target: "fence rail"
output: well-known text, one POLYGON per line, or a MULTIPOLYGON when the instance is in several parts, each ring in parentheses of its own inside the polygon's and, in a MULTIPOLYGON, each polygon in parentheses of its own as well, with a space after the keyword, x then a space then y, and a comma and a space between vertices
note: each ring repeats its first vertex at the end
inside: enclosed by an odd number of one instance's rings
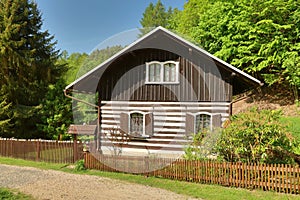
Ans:
POLYGON ((156 158, 134 157, 134 158, 127 156, 116 156, 94 155, 90 153, 86 153, 84 157, 86 168, 114 172, 128 172, 135 171, 132 161, 134 160, 140 164, 135 166, 141 169, 149 169, 150 165, 154 163, 160 163, 163 168, 154 171, 142 173, 143 175, 159 177, 178 180, 202 183, 217 184, 225 186, 256 189, 260 189, 287 193, 298 194, 300 193, 300 170, 299 166, 295 166, 279 164, 261 164, 233 163, 209 161, 189 161, 181 159, 174 160, 167 158, 156 158), (113 158, 115 166, 106 163, 112 163, 113 158), (117 163, 122 159, 122 164, 117 163), (124 162, 125 159, 129 162, 124 162))
POLYGON ((56 163, 74 163, 79 159, 83 159, 83 145, 80 141, 73 142, 75 141, 63 141, 41 140, 34 140, 14 139, 0 138, 0 156, 8 157, 19 158, 27 160, 40 161, 56 163))

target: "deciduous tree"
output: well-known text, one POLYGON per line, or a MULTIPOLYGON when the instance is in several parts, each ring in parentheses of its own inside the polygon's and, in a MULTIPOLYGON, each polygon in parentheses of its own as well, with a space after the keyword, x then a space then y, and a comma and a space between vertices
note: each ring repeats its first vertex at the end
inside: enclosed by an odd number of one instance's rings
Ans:
POLYGON ((185 34, 206 50, 220 58, 249 73, 263 81, 270 86, 274 84, 280 84, 284 87, 288 87, 294 92, 295 100, 298 100, 298 93, 300 86, 297 76, 299 76, 299 71, 297 66, 299 54, 300 42, 300 33, 299 29, 300 25, 300 2, 292 0, 287 1, 283 0, 236 0, 220 1, 202 0, 198 1, 194 0, 189 0, 185 5, 184 9, 180 14, 176 16, 177 23, 172 23, 177 31, 185 34))

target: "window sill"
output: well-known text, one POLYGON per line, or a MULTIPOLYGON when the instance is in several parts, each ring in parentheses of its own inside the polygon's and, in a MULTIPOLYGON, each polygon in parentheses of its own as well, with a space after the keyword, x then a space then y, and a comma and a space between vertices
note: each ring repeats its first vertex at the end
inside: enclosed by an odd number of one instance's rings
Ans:
POLYGON ((145 84, 150 85, 150 84, 155 85, 175 85, 180 83, 178 82, 145 82, 145 84))
POLYGON ((129 138, 130 140, 139 141, 148 141, 146 140, 150 138, 150 136, 144 135, 137 136, 131 135, 129 133, 129 138))

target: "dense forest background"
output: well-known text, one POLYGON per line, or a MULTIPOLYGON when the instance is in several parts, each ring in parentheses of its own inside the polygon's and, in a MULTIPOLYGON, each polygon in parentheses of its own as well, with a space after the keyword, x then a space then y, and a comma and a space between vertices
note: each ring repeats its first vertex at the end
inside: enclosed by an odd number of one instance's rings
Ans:
MULTIPOLYGON (((300 84, 300 2, 295 0, 190 0, 185 3, 183 11, 172 7, 166 8, 159 0, 155 3, 150 3, 140 18, 141 30, 141 35, 147 33, 151 27, 162 26, 173 31, 227 62, 259 79, 265 83, 265 87, 279 88, 292 94, 294 101, 298 104, 300 84)), ((64 96, 63 89, 78 77, 99 64, 120 50, 122 46, 115 46, 96 50, 90 54, 84 53, 73 53, 69 55, 66 51, 56 50, 55 38, 46 31, 41 31, 42 17, 35 2, 30 0, 0 0, 0 61, 1 65, 0 72, 0 137, 31 138, 57 139, 60 134, 64 134, 72 120, 72 108, 71 101, 64 96)))

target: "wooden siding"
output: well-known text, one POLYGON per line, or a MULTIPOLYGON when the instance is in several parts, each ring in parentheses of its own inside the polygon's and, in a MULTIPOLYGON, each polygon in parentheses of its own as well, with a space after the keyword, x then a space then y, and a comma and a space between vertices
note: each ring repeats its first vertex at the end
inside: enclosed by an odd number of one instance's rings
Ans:
POLYGON ((187 103, 173 102, 129 102, 115 101, 117 102, 109 101, 104 101, 101 107, 101 125, 103 133, 109 133, 113 130, 119 129, 122 124, 120 121, 120 115, 123 113, 128 113, 132 111, 139 111, 153 114, 153 128, 154 132, 153 136, 162 137, 166 136, 181 137, 185 137, 186 117, 186 113, 191 113, 206 112, 216 114, 221 114, 221 121, 225 121, 229 116, 229 110, 230 104, 221 102, 191 102, 187 103))
POLYGON ((218 65, 217 67, 213 61, 201 60, 197 60, 190 61, 173 53, 167 51, 155 49, 143 49, 128 53, 115 60, 105 72, 100 81, 99 80, 98 90, 101 100, 130 101, 143 101, 160 102, 164 101, 177 102, 205 101, 222 102, 230 102, 232 97, 231 74, 218 65), (179 61, 180 75, 180 84, 145 84, 146 74, 146 68, 145 63, 152 61, 166 61, 168 60, 179 61))

